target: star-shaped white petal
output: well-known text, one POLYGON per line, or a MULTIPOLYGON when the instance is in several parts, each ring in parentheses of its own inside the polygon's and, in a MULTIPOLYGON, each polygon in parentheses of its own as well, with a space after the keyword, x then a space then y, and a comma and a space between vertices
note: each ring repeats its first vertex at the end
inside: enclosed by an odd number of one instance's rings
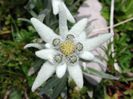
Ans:
POLYGON ((54 15, 60 14, 59 13, 60 9, 64 9, 66 13, 67 18, 70 22, 75 23, 75 19, 74 18, 67 7, 66 6, 63 0, 52 0, 52 6, 54 15), (60 8, 60 5, 62 5, 62 8, 60 8))
POLYGON ((82 88, 83 86, 83 76, 81 68, 79 64, 74 64, 76 65, 68 66, 68 71, 70 76, 75 82, 79 88, 82 88))
POLYGON ((51 29, 47 26, 41 22, 37 19, 35 18, 31 18, 31 22, 40 36, 45 42, 51 42, 53 39, 58 37, 58 35, 54 33, 52 29, 51 29))
POLYGON ((33 92, 45 82, 48 78, 52 76, 52 75, 55 71, 55 66, 52 65, 48 62, 47 62, 43 64, 39 72, 38 73, 38 74, 33 84, 32 89, 33 92))
POLYGON ((59 64, 56 68, 56 74, 58 78, 62 78, 66 72, 67 68, 67 64, 65 63, 63 64, 59 64))

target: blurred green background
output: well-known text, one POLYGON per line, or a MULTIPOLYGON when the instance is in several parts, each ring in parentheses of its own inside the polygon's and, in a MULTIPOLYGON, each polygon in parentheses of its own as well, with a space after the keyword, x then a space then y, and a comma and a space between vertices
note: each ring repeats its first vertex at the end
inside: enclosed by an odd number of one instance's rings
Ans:
MULTIPOLYGON (((52 94, 49 90, 45 88, 33 93, 31 91, 31 87, 34 80, 36 76, 36 73, 39 69, 43 61, 35 57, 34 52, 38 49, 32 49, 26 50, 22 47, 28 43, 32 42, 36 42, 39 38, 35 30, 30 23, 29 18, 34 17, 40 18, 40 20, 43 20, 43 17, 41 17, 44 13, 46 16, 43 23, 45 23, 56 31, 58 31, 58 18, 52 14, 51 5, 50 0, 0 0, 0 58, 0 99, 49 99, 50 96, 53 96, 59 99, 62 99, 60 94, 63 90, 65 93, 67 89, 63 89, 64 86, 57 91, 55 87, 60 84, 55 85, 56 81, 53 81, 54 83, 49 82, 45 85, 49 86, 48 85, 55 89, 52 94), (31 73, 32 68, 33 66, 35 74, 31 73), (33 76, 29 76, 28 74, 29 73, 33 76)), ((88 95, 87 91, 94 91, 93 95, 94 95, 93 99, 133 99, 133 21, 129 21, 131 22, 126 23, 115 28, 115 36, 114 43, 116 55, 115 58, 120 66, 122 70, 121 74, 114 70, 113 66, 114 60, 110 52, 110 43, 106 52, 109 59, 107 73, 114 75, 119 75, 121 80, 117 81, 103 79, 101 83, 96 86, 92 86, 85 82, 85 87, 80 91, 75 90, 75 84, 71 83, 67 84, 69 91, 67 91, 68 99, 92 99, 88 95)), ((133 0, 116 0, 115 5, 115 16, 114 18, 115 24, 120 22, 126 19, 133 17, 133 0)), ((73 15, 77 14, 77 11, 80 6, 85 0, 65 0, 66 3, 73 15)), ((110 4, 111 4, 110 0, 99 0, 102 4, 103 7, 102 14, 109 23, 110 4)), ((71 26, 71 24, 68 25, 71 26)))

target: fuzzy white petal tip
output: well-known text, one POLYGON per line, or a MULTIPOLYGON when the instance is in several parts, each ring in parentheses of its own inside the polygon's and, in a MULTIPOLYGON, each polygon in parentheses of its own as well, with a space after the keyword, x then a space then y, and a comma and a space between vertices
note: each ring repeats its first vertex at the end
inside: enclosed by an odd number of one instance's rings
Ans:
POLYGON ((64 9, 62 4, 60 4, 59 7, 59 27, 60 35, 64 35, 68 32, 67 19, 66 13, 65 9, 64 9))
POLYGON ((59 5, 61 1, 59 0, 52 0, 52 2, 53 14, 56 15, 59 13, 59 5))
POLYGON ((78 87, 81 88, 83 87, 83 76, 82 71, 79 65, 80 64, 76 64, 72 66, 69 65, 68 67, 68 71, 70 76, 75 82, 78 87))
POLYGON ((64 75, 66 71, 67 65, 65 64, 61 64, 57 66, 56 70, 56 74, 58 78, 62 78, 64 75))
POLYGON ((33 92, 45 82, 48 78, 52 76, 52 75, 55 71, 55 66, 51 65, 49 62, 45 62, 47 63, 44 63, 39 72, 38 73, 38 74, 34 82, 31 90, 33 91, 31 92, 33 92))
POLYGON ((113 38, 113 34, 111 33, 107 33, 105 34, 99 35, 95 37, 91 38, 86 41, 85 40, 83 46, 84 44, 84 49, 86 50, 90 50, 88 51, 93 50, 96 48, 100 46, 104 43, 110 39, 111 39, 112 36, 113 38))
POLYGON ((62 2, 64 9, 65 9, 67 18, 70 22, 75 23, 75 19, 74 18, 67 7, 64 2, 62 2))
POLYGON ((32 23, 36 18, 31 18, 32 19, 30 19, 32 23))
POLYGON ((82 33, 83 32, 87 25, 88 21, 88 20, 89 19, 85 18, 79 21, 73 26, 69 32, 70 34, 74 34, 75 36, 79 36, 81 32, 82 33))
POLYGON ((33 85, 31 89, 32 91, 33 92, 38 88, 33 85))
POLYGON ((53 58, 55 54, 56 56, 57 52, 55 50, 51 49, 45 49, 37 51, 36 50, 35 54, 37 57, 47 60, 53 63, 53 58))
POLYGON ((85 60, 93 60, 94 59, 94 55, 91 53, 87 51, 84 51, 84 52, 80 54, 80 58, 81 58, 85 60))
POLYGON ((120 73, 122 73, 122 71, 118 64, 119 63, 114 63, 114 66, 115 70, 119 72, 120 73))
POLYGON ((26 49, 32 47, 39 49, 43 49, 43 45, 38 43, 31 43, 26 45, 25 44, 24 49, 26 49))
POLYGON ((56 33, 55 34, 53 30, 46 25, 42 23, 42 22, 35 18, 31 18, 31 22, 38 33, 42 39, 46 42, 53 42, 51 41, 55 38, 58 38, 59 37, 56 33))

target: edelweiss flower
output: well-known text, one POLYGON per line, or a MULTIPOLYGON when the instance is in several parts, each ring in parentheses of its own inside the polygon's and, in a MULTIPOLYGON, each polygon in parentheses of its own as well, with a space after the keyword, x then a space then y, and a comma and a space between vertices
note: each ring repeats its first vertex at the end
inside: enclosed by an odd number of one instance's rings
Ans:
POLYGON ((112 33, 111 35, 110 33, 97 36, 92 38, 88 38, 86 37, 86 33, 84 32, 88 22, 89 21, 85 18, 76 23, 68 32, 66 11, 62 9, 61 10, 62 6, 61 4, 59 7, 60 11, 59 12, 59 26, 60 34, 58 35, 51 29, 47 26, 35 18, 31 18, 31 21, 33 25, 42 39, 43 40, 47 43, 45 44, 32 43, 26 45, 25 48, 31 47, 35 47, 41 50, 35 52, 36 56, 37 56, 47 61, 42 65, 42 66, 34 82, 32 87, 32 91, 34 91, 39 87, 40 87, 42 83, 43 83, 56 72, 56 74, 58 78, 62 78, 66 72, 67 71, 72 79, 73 79, 78 87, 81 88, 83 87, 83 76, 81 67, 79 63, 79 61, 95 61, 96 59, 94 55, 90 52, 112 37, 112 33))
POLYGON ((67 17, 67 18, 70 22, 75 23, 75 20, 66 6, 63 0, 52 0, 52 6, 54 15, 60 14, 59 13, 60 9, 64 9, 66 13, 67 17), (62 8, 59 7, 59 5, 61 5, 62 3, 62 8))
POLYGON ((87 39, 84 30, 88 22, 86 18, 81 20, 72 27, 70 31, 67 30, 67 28, 59 28, 65 30, 61 32, 60 35, 57 35, 54 31, 44 24, 37 19, 35 18, 31 18, 31 21, 33 25, 39 34, 40 36, 46 43, 45 45, 46 49, 42 49, 43 48, 41 45, 37 44, 30 44, 26 45, 26 47, 30 47, 33 46, 41 49, 42 50, 37 51, 35 54, 39 57, 43 59, 47 60, 46 63, 44 63, 39 72, 36 78, 32 87, 32 91, 36 91, 34 90, 39 87, 44 82, 56 72, 56 74, 58 78, 62 78, 63 76, 66 72, 67 69, 69 74, 70 75, 77 85, 78 87, 82 88, 83 84, 83 76, 82 72, 81 67, 79 64, 79 60, 85 60, 90 61, 96 58, 94 56, 90 51, 94 49, 112 37, 112 34, 108 33, 109 34, 104 34, 96 37, 87 39))

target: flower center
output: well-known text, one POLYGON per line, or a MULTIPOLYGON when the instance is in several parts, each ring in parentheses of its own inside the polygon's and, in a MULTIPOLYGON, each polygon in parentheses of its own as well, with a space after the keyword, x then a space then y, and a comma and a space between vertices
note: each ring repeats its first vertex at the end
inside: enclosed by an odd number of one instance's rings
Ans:
POLYGON ((75 45, 73 41, 71 40, 66 40, 60 44, 60 51, 66 56, 68 56, 74 53, 76 45, 75 47, 75 45))

